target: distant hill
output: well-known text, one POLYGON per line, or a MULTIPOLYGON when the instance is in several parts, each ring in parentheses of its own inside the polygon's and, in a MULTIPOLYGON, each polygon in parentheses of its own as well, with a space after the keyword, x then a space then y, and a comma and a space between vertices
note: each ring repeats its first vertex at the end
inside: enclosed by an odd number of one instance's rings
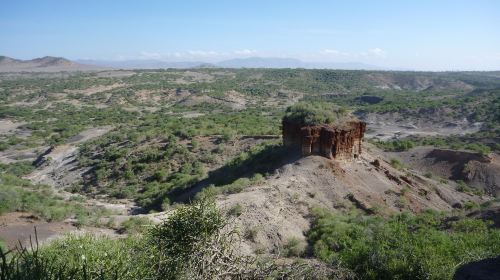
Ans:
POLYGON ((46 56, 41 58, 37 58, 30 60, 25 60, 15 59, 10 57, 4 56, 0 56, 0 72, 48 72, 71 71, 79 71, 102 70, 106 68, 93 65, 82 64, 60 57, 56 57, 46 56))
POLYGON ((388 70, 381 67, 356 62, 342 63, 325 63, 305 62, 298 59, 290 58, 264 57, 251 57, 247 58, 236 58, 213 63, 209 63, 201 61, 186 61, 172 62, 157 60, 127 60, 117 61, 95 60, 77 60, 77 62, 92 65, 107 67, 126 69, 151 69, 174 68, 180 69, 197 68, 284 68, 295 68, 318 69, 333 69, 356 70, 388 70))
POLYGON ((0 56, 0 72, 48 72, 71 71, 85 71, 115 69, 165 69, 170 68, 179 69, 202 68, 294 68, 317 69, 369 70, 388 70, 381 67, 356 62, 338 63, 329 63, 307 62, 292 58, 262 57, 234 58, 213 63, 209 63, 201 61, 179 61, 175 62, 158 60, 121 60, 117 61, 111 60, 79 60, 73 61, 60 57, 47 56, 30 60, 20 60, 5 56, 0 56))
POLYGON ((226 60, 216 63, 217 66, 225 68, 303 68, 303 62, 297 59, 289 58, 278 58, 270 57, 266 58, 260 57, 252 57, 248 58, 241 58, 226 60))
POLYGON ((261 57, 251 57, 249 58, 241 58, 222 61, 216 64, 217 66, 225 68, 295 68, 318 69, 333 69, 356 70, 385 70, 380 67, 357 62, 339 63, 327 63, 305 62, 297 59, 289 58, 261 57))
POLYGON ((115 61, 109 60, 77 60, 77 62, 89 65, 94 65, 104 67, 108 67, 120 69, 159 69, 174 68, 178 69, 197 68, 201 66, 212 65, 204 62, 194 62, 188 61, 182 62, 170 62, 158 60, 119 60, 115 61))

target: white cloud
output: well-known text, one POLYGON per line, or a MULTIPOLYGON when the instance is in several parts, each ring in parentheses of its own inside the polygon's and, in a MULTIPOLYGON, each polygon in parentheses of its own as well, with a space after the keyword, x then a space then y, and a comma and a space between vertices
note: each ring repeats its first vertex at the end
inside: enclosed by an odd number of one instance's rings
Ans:
POLYGON ((325 49, 321 51, 321 53, 326 55, 341 56, 350 56, 351 54, 347 52, 342 52, 335 49, 325 49))
POLYGON ((196 50, 190 50, 186 53, 192 56, 205 57, 211 57, 220 55, 218 52, 214 51, 196 50))
POLYGON ((203 50, 196 49, 192 50, 169 52, 161 53, 159 52, 143 51, 138 54, 134 56, 123 56, 118 59, 122 60, 131 59, 150 60, 148 59, 155 60, 170 61, 172 60, 176 61, 181 60, 193 60, 214 61, 231 58, 238 57, 246 57, 260 54, 257 50, 249 49, 241 49, 230 51, 225 51, 203 50))
POLYGON ((383 57, 387 56, 386 55, 386 52, 383 50, 379 48, 372 48, 374 49, 370 49, 366 52, 366 56, 383 57))
POLYGON ((257 53, 257 51, 255 50, 247 49, 243 49, 241 50, 237 50, 233 51, 234 54, 239 55, 253 55, 257 53))
POLYGON ((161 53, 153 52, 142 51, 139 56, 139 58, 144 59, 161 59, 162 57, 161 53))
POLYGON ((341 53, 337 50, 331 49, 325 49, 321 51, 326 54, 336 54, 334 55, 341 53))
POLYGON ((360 52, 345 52, 334 49, 324 49, 320 51, 320 54, 323 55, 334 57, 343 57, 347 58, 349 57, 353 58, 366 57, 386 57, 386 52, 383 50, 379 48, 374 48, 366 51, 360 52))

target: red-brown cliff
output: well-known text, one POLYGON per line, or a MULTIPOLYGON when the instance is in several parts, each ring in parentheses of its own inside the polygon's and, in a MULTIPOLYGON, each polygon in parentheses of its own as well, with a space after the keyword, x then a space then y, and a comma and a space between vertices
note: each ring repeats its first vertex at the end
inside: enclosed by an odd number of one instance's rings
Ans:
POLYGON ((329 125, 325 124, 315 125, 306 125, 283 120, 282 125, 283 141, 285 146, 289 147, 294 150, 301 153, 304 157, 312 154, 319 155, 332 159, 349 159, 356 158, 362 151, 361 143, 366 127, 366 123, 359 121, 349 121, 340 125, 329 125))

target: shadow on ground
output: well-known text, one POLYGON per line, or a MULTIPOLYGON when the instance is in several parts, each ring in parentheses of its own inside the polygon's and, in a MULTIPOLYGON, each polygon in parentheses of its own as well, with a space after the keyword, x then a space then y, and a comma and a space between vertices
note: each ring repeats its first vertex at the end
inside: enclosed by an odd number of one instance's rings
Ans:
POLYGON ((456 271, 453 278, 455 280, 495 280, 500 279, 500 256, 494 258, 490 258, 465 264, 459 267, 456 271))
POLYGON ((207 178, 200 181, 186 189, 176 190, 168 194, 169 199, 173 202, 188 202, 193 200, 197 194, 205 188, 211 185, 219 187, 233 183, 236 180, 244 177, 249 178, 258 173, 263 174, 272 174, 276 170, 287 164, 299 159, 300 155, 292 152, 280 144, 266 146, 261 150, 254 154, 250 153, 248 157, 244 159, 238 158, 228 163, 222 167, 209 173, 207 178))

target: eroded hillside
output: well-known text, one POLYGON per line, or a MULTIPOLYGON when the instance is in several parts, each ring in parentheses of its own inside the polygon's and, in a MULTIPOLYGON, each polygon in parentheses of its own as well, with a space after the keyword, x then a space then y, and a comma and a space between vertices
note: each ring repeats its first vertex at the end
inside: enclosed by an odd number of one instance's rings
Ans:
MULTIPOLYGON (((225 216, 240 234, 243 251, 251 255, 277 257, 317 257, 326 260, 314 246, 310 232, 318 229, 318 213, 324 211, 338 215, 390 219, 399 213, 447 213, 453 218, 467 216, 490 221, 497 211, 500 137, 500 79, 496 73, 457 72, 453 73, 398 72, 266 69, 172 69, 165 70, 102 71, 89 73, 5 73, 0 75, 0 201, 0 237, 10 246, 16 246, 19 235, 27 245, 31 226, 38 225, 40 242, 57 239, 64 233, 92 233, 113 238, 143 233, 143 229, 170 217, 180 205, 213 197, 225 216), (297 127, 290 121, 288 107, 295 104, 309 104, 301 109, 325 109, 318 118, 306 115, 297 127)), ((443 225, 432 229, 438 231, 448 226, 446 218, 442 218, 443 225)))

